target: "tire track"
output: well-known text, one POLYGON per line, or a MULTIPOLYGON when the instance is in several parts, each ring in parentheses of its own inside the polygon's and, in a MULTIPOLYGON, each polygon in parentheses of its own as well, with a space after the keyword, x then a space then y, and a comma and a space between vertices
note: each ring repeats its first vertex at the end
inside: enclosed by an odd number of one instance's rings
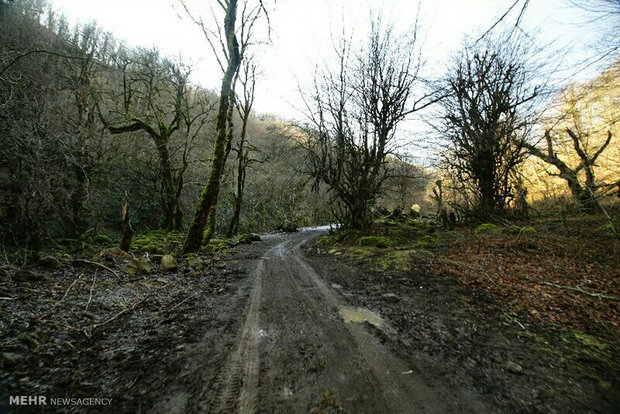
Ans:
POLYGON ((258 350, 260 305, 261 295, 261 280, 264 269, 264 259, 260 259, 254 273, 255 283, 251 295, 247 315, 240 334, 236 349, 231 355, 217 381, 219 398, 216 403, 214 412, 229 413, 233 412, 244 413, 254 413, 258 391, 259 354, 258 350))

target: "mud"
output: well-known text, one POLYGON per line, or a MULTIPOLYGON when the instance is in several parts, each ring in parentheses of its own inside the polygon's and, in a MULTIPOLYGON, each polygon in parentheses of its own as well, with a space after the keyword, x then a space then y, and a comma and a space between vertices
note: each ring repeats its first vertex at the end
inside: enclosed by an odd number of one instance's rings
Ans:
MULTIPOLYGON (((272 235, 251 246, 240 246, 235 253, 210 262, 199 272, 182 267, 178 274, 149 276, 167 284, 162 289, 108 285, 115 296, 150 294, 152 300, 91 337, 60 327, 47 330, 48 340, 36 350, 28 351, 15 340, 23 329, 45 331, 45 325, 36 318, 36 303, 25 300, 2 306, 3 317, 12 318, 4 327, 2 346, 23 357, 16 366, 2 368, 0 412, 42 412, 41 408, 8 406, 8 395, 88 396, 113 398, 112 407, 91 407, 91 412, 202 413, 256 412, 267 413, 342 412, 359 413, 613 412, 617 404, 615 375, 609 382, 578 378, 557 353, 546 354, 534 346, 531 334, 491 313, 484 313, 484 297, 473 298, 448 279, 430 278, 426 274, 370 273, 338 256, 309 254, 304 248, 324 230, 318 229, 287 235, 272 235)), ((105 299, 94 296, 91 307, 93 313, 106 311, 105 299)), ((45 407, 45 412, 84 412, 83 407, 45 407)), ((51 275, 51 283, 70 283, 61 275, 51 275)), ((7 295, 26 295, 13 286, 9 286, 7 295)), ((69 316, 81 318, 82 304, 69 316)))

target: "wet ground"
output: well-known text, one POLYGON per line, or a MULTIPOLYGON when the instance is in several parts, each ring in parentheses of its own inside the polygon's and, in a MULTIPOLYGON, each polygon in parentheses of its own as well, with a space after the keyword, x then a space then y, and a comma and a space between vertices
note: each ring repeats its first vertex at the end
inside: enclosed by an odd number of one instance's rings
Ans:
MULTIPOLYGON (((113 398, 111 407, 93 407, 89 411, 104 412, 196 413, 262 412, 267 413, 343 412, 356 413, 613 412, 618 403, 616 373, 612 373, 612 380, 579 378, 559 353, 544 353, 534 345, 550 339, 542 332, 529 332, 484 310, 484 298, 472 298, 452 281, 419 274, 376 274, 334 255, 310 253, 303 248, 322 232, 316 229, 288 235, 271 235, 251 246, 242 246, 233 255, 204 259, 202 263, 182 264, 179 273, 152 275, 130 284, 83 285, 72 300, 53 307, 76 276, 52 273, 48 282, 62 285, 55 297, 43 285, 21 287, 8 282, 2 292, 19 300, 2 303, 2 351, 17 357, 2 366, 0 412, 42 412, 41 408, 8 406, 8 395, 88 396, 113 398), (96 331, 92 322, 107 321, 120 310, 129 310, 96 331), (23 332, 31 332, 38 344, 34 347, 19 339, 23 332)), ((84 412, 84 407, 46 407, 45 412, 84 412)))

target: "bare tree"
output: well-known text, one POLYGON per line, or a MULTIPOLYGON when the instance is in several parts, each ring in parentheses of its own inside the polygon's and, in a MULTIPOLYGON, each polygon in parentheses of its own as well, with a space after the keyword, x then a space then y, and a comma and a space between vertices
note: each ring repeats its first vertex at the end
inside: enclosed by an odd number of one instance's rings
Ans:
POLYGON ((336 67, 327 67, 316 76, 312 96, 306 98, 307 113, 310 123, 304 127, 308 139, 302 143, 307 150, 307 170, 315 179, 316 184, 325 183, 333 194, 334 215, 343 225, 355 228, 366 228, 371 222, 370 212, 388 174, 386 166, 386 157, 397 149, 396 131, 398 124, 408 116, 430 104, 429 94, 420 93, 422 81, 419 75, 422 64, 416 45, 417 25, 408 37, 395 35, 390 28, 382 28, 381 21, 373 21, 366 45, 358 51, 352 51, 348 41, 342 38, 336 51, 338 62, 336 67))
POLYGON ((106 115, 99 111, 100 119, 112 135, 138 131, 143 131, 153 140, 158 154, 161 171, 161 200, 163 216, 162 228, 169 230, 181 230, 183 223, 183 214, 179 199, 183 183, 183 174, 187 167, 187 145, 185 145, 185 153, 182 166, 174 167, 170 145, 171 137, 183 126, 186 130, 186 139, 191 135, 187 130, 192 128, 187 122, 201 122, 207 114, 199 110, 199 116, 194 115, 188 99, 189 87, 188 80, 189 70, 169 60, 160 58, 156 50, 138 51, 134 57, 121 58, 118 66, 122 72, 122 97, 113 98, 121 103, 106 115))
POLYGON ((595 196, 597 189, 594 171, 594 166, 597 159, 610 143, 612 139, 612 133, 608 130, 607 138, 600 147, 595 150, 592 154, 587 154, 587 148, 583 147, 584 136, 575 132, 571 128, 566 128, 565 131, 573 143, 574 149, 580 160, 576 166, 571 168, 567 163, 560 158, 554 149, 554 144, 551 135, 551 130, 547 130, 544 135, 546 146, 546 151, 541 150, 536 146, 525 142, 524 145, 531 154, 556 167, 559 173, 549 173, 555 175, 565 180, 574 198, 582 209, 587 212, 592 213, 599 209, 600 206, 595 196), (584 184, 580 183, 579 175, 581 171, 585 172, 586 179, 584 184))
POLYGON ((539 94, 539 88, 530 86, 523 48, 515 41, 513 36, 508 39, 478 42, 462 51, 451 69, 445 84, 446 97, 441 101, 444 112, 442 130, 449 144, 443 158, 458 181, 469 185, 474 197, 474 205, 468 208, 468 213, 478 220, 485 220, 495 215, 504 215, 508 200, 514 195, 510 179, 516 168, 523 160, 524 154, 523 139, 532 121, 528 116, 527 105, 539 94))
POLYGON ((239 81, 242 87, 242 102, 236 101, 235 105, 242 123, 239 140, 235 149, 237 156, 237 188, 233 203, 233 213, 228 227, 227 236, 231 237, 238 233, 239 224, 244 192, 246 173, 247 167, 251 161, 249 154, 250 147, 246 141, 247 139, 248 121, 249 121, 254 100, 256 77, 256 67, 251 59, 246 59, 242 67, 241 74, 239 81))
POLYGON ((600 209, 598 198, 617 188, 620 182, 617 172, 617 148, 615 153, 610 145, 617 133, 620 116, 615 98, 620 84, 617 77, 620 72, 620 61, 616 61, 611 67, 592 80, 584 83, 570 85, 555 96, 559 109, 549 117, 543 137, 540 141, 524 144, 531 154, 553 167, 547 173, 553 176, 558 176, 566 182, 579 209, 586 212, 592 213, 600 209))
POLYGON ((65 150, 67 161, 75 176, 75 182, 74 189, 70 197, 70 202, 72 233, 77 236, 87 230, 89 224, 86 217, 89 213, 90 179, 96 164, 94 157, 94 149, 99 143, 97 139, 100 135, 95 99, 98 86, 96 80, 109 53, 112 42, 110 35, 104 33, 94 24, 76 27, 69 47, 75 50, 76 58, 66 59, 66 69, 59 75, 65 78, 66 87, 70 92, 68 98, 67 113, 62 115, 66 126, 66 132, 63 137, 59 138, 65 150))
MULTIPOLYGON (((202 19, 194 17, 196 14, 192 12, 184 1, 180 1, 186 12, 202 30, 205 36, 217 58, 223 73, 218 111, 216 121, 214 152, 210 175, 204 186, 190 227, 183 248, 184 253, 194 252, 199 250, 205 238, 209 241, 215 226, 215 209, 217 204, 221 182, 227 157, 231 147, 232 131, 232 114, 235 96, 234 85, 243 57, 252 37, 254 26, 261 14, 268 15, 262 1, 255 3, 242 0, 239 25, 237 22, 238 0, 223 0, 216 2, 223 16, 223 25, 215 18, 216 30, 211 30, 202 19), (209 221, 210 230, 205 237, 205 229, 209 221)), ((215 10, 211 8, 211 16, 217 16, 215 10)))

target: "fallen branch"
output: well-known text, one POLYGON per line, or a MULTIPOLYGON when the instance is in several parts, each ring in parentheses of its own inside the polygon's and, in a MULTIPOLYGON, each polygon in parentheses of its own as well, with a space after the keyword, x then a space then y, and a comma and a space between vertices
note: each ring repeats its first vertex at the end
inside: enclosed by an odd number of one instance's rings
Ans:
POLYGON ((94 275, 93 274, 93 279, 90 290, 89 297, 88 301, 83 312, 84 315, 86 313, 91 302, 92 301, 93 291, 95 284, 96 280, 96 276, 94 275))
POLYGON ((51 309, 52 310, 54 309, 65 299, 69 292, 77 282, 77 281, 81 279, 82 275, 81 273, 71 284, 62 297, 51 309))
POLYGON ((8 297, 0 297, 0 300, 15 300, 18 298, 8 297))
POLYGON ((100 263, 87 260, 83 259, 74 259, 73 262, 82 263, 100 267, 110 272, 120 281, 122 281, 121 277, 113 270, 107 266, 104 265, 100 263))
POLYGON ((102 327, 114 321, 121 316, 136 309, 142 304, 147 301, 149 297, 147 296, 130 307, 123 310, 118 313, 110 318, 102 322, 91 325, 89 331, 85 330, 82 332, 88 337, 92 336, 93 332, 97 329, 102 327))
POLYGON ((620 297, 609 296, 604 294, 586 291, 580 288, 560 285, 548 282, 539 282, 539 284, 548 286, 560 289, 567 290, 575 291, 589 296, 594 297, 601 299, 605 299, 617 301, 620 301, 620 297))
POLYGON ((172 311, 181 305, 189 300, 189 299, 194 298, 198 295, 196 294, 193 294, 189 295, 184 299, 171 308, 168 309, 167 312, 171 312, 172 311))

